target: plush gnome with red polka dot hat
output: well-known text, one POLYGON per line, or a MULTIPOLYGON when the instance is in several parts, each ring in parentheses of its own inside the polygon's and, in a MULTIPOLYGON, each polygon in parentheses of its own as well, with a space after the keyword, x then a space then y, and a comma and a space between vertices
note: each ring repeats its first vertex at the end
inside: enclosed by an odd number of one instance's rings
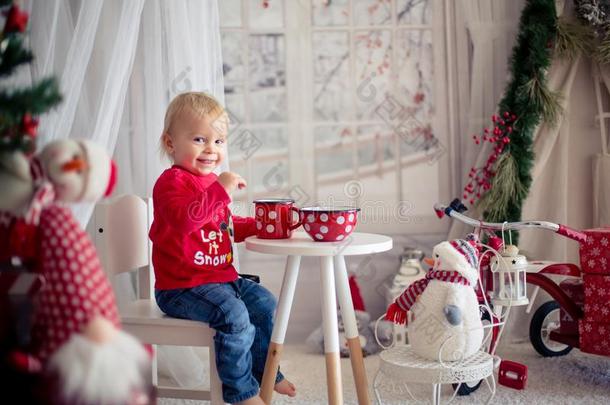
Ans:
POLYGON ((425 278, 413 282, 388 308, 386 319, 399 323, 406 323, 407 313, 411 312, 412 316, 407 329, 409 342, 413 351, 422 357, 438 361, 457 361, 476 353, 482 344, 483 332, 478 303, 475 291, 477 285, 479 272, 478 268, 479 254, 476 240, 472 237, 468 240, 459 239, 442 242, 434 247, 434 267, 427 273, 425 278))
MULTIPOLYGON (((139 342, 121 330, 114 296, 110 283, 102 269, 93 244, 65 203, 82 202, 94 202, 111 193, 116 179, 116 168, 107 153, 100 147, 88 141, 67 139, 50 143, 40 153, 29 160, 29 173, 25 173, 22 167, 15 169, 21 187, 11 187, 10 175, 0 175, 0 186, 9 196, 0 196, 2 210, 0 227, 6 228, 7 244, 0 249, 0 260, 14 260, 16 256, 30 270, 42 276, 44 284, 36 296, 29 345, 23 351, 28 354, 21 366, 45 376, 41 385, 48 399, 46 403, 111 404, 146 403, 149 390, 146 376, 149 366, 149 355, 139 342), (28 200, 25 191, 29 180, 31 192, 28 200), (16 204, 24 199, 29 201, 24 205, 16 204), (11 195, 13 190, 24 195, 11 195)), ((12 160, 22 161, 13 155, 12 160)))

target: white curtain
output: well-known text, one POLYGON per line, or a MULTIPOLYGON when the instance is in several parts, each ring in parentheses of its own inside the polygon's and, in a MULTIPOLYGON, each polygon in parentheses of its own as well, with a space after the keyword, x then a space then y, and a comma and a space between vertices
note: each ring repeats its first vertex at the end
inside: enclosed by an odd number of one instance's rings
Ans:
MULTIPOLYGON (((151 196, 154 183, 162 171, 169 166, 169 162, 161 160, 159 150, 159 140, 163 127, 163 119, 167 105, 176 94, 186 91, 204 91, 215 96, 224 106, 224 88, 217 1, 173 1, 147 0, 143 10, 139 41, 130 81, 126 113, 120 139, 115 152, 118 166, 123 169, 120 175, 116 193, 131 192, 144 196, 151 196)), ((228 159, 219 170, 228 170, 228 159)))
POLYGON ((593 157, 593 227, 610 226, 610 138, 608 131, 607 119, 610 115, 603 106, 602 100, 603 94, 610 94, 610 69, 606 66, 599 66, 595 63, 594 68, 594 76, 598 109, 598 117, 600 129, 600 134, 601 152, 593 157), (603 82, 603 86, 599 85, 603 82))
MULTIPOLYGON (((39 147, 53 140, 63 138, 87 138, 103 146, 110 152, 114 150, 116 143, 135 52, 144 0, 124 1, 105 1, 100 0, 84 1, 51 1, 33 0, 30 5, 32 15, 30 45, 36 57, 31 68, 32 80, 37 80, 50 74, 56 75, 59 79, 61 92, 64 99, 58 108, 41 117, 39 147)), ((75 216, 84 227, 93 209, 92 203, 74 206, 75 216)))
MULTIPOLYGON (((573 191, 570 183, 574 180, 570 173, 573 169, 574 159, 574 149, 571 144, 570 137, 580 135, 571 133, 568 119, 571 106, 570 99, 576 74, 581 65, 581 55, 571 60, 555 60, 549 71, 547 78, 549 89, 560 92, 562 96, 561 103, 564 113, 560 115, 557 123, 553 127, 545 124, 539 126, 534 133, 534 142, 533 146, 535 159, 531 173, 532 177, 532 182, 529 193, 523 204, 522 213, 522 218, 546 220, 571 226, 576 227, 570 215, 570 202, 568 197, 573 191)), ((533 258, 561 261, 577 261, 577 256, 573 255, 579 244, 568 239, 560 237, 549 237, 538 230, 521 231, 519 244, 533 258)))
MULTIPOLYGON (((569 175, 572 168, 570 137, 576 135, 571 131, 568 118, 571 106, 570 99, 577 71, 582 65, 581 55, 572 60, 555 60, 547 76, 548 85, 551 90, 560 92, 563 96, 561 104, 564 111, 555 126, 539 125, 534 134, 534 146, 535 160, 531 175, 533 179, 528 196, 523 203, 522 218, 547 220, 577 227, 570 218, 569 200, 568 196, 573 188, 574 177, 569 175)), ((519 247, 529 260, 543 259, 578 263, 576 251, 578 247, 577 243, 562 237, 545 234, 544 230, 525 230, 520 233, 519 247)), ((541 289, 529 315, 525 311, 525 307, 516 307, 512 309, 505 341, 524 341, 528 339, 528 328, 522 325, 529 325, 534 312, 540 305, 552 298, 541 289)))
MULTIPOLYGON (((467 181, 467 174, 472 166, 482 166, 490 150, 489 144, 475 145, 472 139, 472 134, 481 134, 484 128, 490 126, 491 116, 495 113, 508 79, 509 69, 509 60, 516 37, 520 12, 524 4, 523 0, 513 1, 463 0, 459 2, 463 9, 463 13, 471 47, 469 107, 461 129, 461 137, 459 141, 462 177, 459 192, 460 194, 467 181)), ((472 230, 457 221, 453 221, 449 234, 449 239, 460 238, 472 230)), ((469 215, 477 218, 477 214, 469 205, 469 215)), ((468 53, 469 49, 461 49, 460 52, 468 53)))
MULTIPOLYGON (((222 62, 217 1, 117 0, 31 0, 24 5, 31 12, 30 31, 30 45, 36 57, 24 82, 35 80, 53 74, 59 78, 63 102, 53 111, 41 117, 39 147, 52 140, 63 138, 87 138, 103 146, 113 155, 119 170, 119 178, 115 196, 126 192, 150 197, 156 177, 170 164, 161 160, 158 148, 165 110, 171 98, 177 94, 188 90, 209 92, 224 104, 222 62)), ((164 347, 160 354, 160 370, 164 369, 183 386, 198 385, 203 379, 203 365, 192 350, 164 347)), ((133 297, 133 289, 127 280, 114 283, 118 304, 133 297)), ((75 214, 84 227, 94 208, 91 204, 74 207, 75 214)), ((220 170, 229 169, 226 162, 220 170)))

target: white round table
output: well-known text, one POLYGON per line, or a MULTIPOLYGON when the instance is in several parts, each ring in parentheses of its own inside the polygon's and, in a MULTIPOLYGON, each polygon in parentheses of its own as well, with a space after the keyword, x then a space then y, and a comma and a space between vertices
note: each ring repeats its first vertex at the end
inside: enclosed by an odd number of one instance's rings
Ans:
POLYGON ((349 350, 359 404, 370 404, 368 386, 355 315, 349 285, 344 256, 371 254, 387 251, 392 248, 392 240, 389 236, 355 232, 342 242, 315 242, 304 232, 296 232, 290 239, 259 239, 253 236, 245 240, 246 249, 254 252, 288 256, 283 280, 261 387, 261 397, 266 404, 270 404, 274 386, 276 373, 278 368, 297 281, 301 256, 319 256, 321 263, 320 273, 321 277, 322 310, 329 404, 343 404, 343 399, 341 381, 340 354, 336 302, 336 297, 339 303, 349 350))

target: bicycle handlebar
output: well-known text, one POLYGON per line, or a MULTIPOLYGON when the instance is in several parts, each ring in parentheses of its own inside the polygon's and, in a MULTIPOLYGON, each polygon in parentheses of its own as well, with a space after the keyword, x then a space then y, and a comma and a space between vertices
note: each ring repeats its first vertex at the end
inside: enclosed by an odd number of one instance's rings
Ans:
POLYGON ((479 221, 462 214, 453 207, 438 203, 433 205, 437 215, 440 219, 443 215, 447 215, 469 225, 483 229, 500 230, 515 230, 527 228, 539 228, 549 230, 582 243, 586 242, 588 236, 582 232, 563 225, 545 221, 525 221, 515 222, 495 223, 479 221))
POLYGON ((585 243, 587 240, 587 236, 586 234, 582 232, 561 224, 560 223, 557 233, 561 235, 577 241, 581 243, 585 243))

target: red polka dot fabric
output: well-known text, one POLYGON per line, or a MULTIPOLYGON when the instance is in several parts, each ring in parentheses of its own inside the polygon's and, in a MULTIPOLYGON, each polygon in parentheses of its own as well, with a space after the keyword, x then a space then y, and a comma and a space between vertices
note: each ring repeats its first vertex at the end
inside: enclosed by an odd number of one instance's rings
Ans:
POLYGON ((54 205, 44 209, 41 214, 38 232, 39 240, 39 270, 47 281, 38 297, 32 337, 33 353, 44 361, 75 332, 81 332, 90 319, 99 314, 105 317, 118 327, 120 323, 112 288, 101 266, 95 249, 87 234, 81 229, 80 225, 74 218, 69 208, 54 205))

